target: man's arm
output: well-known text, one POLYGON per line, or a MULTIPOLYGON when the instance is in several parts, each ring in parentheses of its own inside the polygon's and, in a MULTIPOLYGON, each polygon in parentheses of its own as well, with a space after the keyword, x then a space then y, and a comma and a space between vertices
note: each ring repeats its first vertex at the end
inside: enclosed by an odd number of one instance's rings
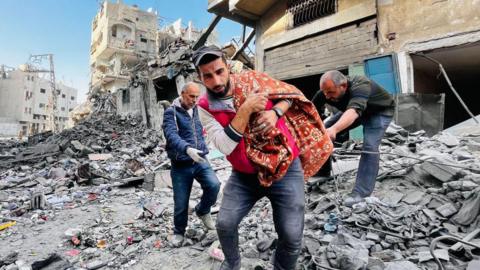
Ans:
POLYGON ((186 150, 188 146, 189 148, 189 144, 179 136, 176 123, 175 122, 174 112, 173 109, 167 109, 164 114, 162 128, 168 145, 174 149, 178 152, 186 153, 186 150))
POLYGON ((199 108, 199 114, 202 125, 206 130, 208 135, 207 138, 208 142, 213 144, 219 151, 228 156, 236 147, 243 137, 243 134, 247 126, 252 113, 264 110, 267 100, 267 94, 251 93, 237 111, 236 115, 227 127, 222 127, 220 123, 207 111, 200 107, 199 108))
POLYGON ((334 125, 327 129, 327 131, 329 135, 332 140, 335 140, 336 136, 336 134, 344 130, 350 126, 359 116, 359 115, 355 109, 351 108, 345 111, 340 118, 334 125))
POLYGON ((212 143, 219 151, 228 156, 235 148, 242 139, 242 134, 238 133, 229 125, 224 128, 209 112, 198 106, 200 120, 202 125, 205 129, 207 133, 207 137, 206 138, 208 143, 212 143))

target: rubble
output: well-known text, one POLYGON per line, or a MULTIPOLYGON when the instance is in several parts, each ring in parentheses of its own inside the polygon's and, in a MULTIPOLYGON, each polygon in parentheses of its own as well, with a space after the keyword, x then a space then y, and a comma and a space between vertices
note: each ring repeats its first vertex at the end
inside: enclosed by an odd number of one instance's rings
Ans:
MULTIPOLYGON (((0 246, 0 269, 20 269, 43 265, 41 269, 56 269, 69 265, 77 269, 217 269, 224 258, 215 231, 206 231, 195 215, 189 215, 189 225, 184 246, 174 250, 169 244, 173 223, 173 203, 169 165, 161 134, 145 127, 139 117, 115 115, 111 113, 98 113, 83 119, 72 129, 42 137, 40 142, 30 145, 13 141, 1 141, 0 149, 0 225, 15 224, 0 230, 0 240, 8 245, 0 246)), ((304 248, 298 262, 304 269, 320 269, 324 267, 339 269, 439 269, 429 249, 432 238, 443 235, 452 235, 466 241, 478 241, 480 220, 480 156, 476 145, 480 136, 437 135, 431 138, 425 137, 423 132, 409 133, 392 123, 381 147, 381 168, 374 195, 350 209, 342 205, 342 196, 349 192, 354 180, 361 145, 347 144, 335 151, 334 176, 330 179, 311 178, 306 186, 306 203, 304 248)), ((277 244, 270 203, 265 197, 257 203, 239 227, 239 241, 245 269, 268 269, 277 244)), ((433 253, 449 269, 476 269, 475 252, 471 247, 455 242, 440 242, 433 253)), ((222 155, 212 150, 210 162, 223 184, 230 174, 230 168, 222 155)), ((200 199, 200 187, 194 183, 191 201, 200 199)), ((218 212, 218 203, 211 213, 218 212)))

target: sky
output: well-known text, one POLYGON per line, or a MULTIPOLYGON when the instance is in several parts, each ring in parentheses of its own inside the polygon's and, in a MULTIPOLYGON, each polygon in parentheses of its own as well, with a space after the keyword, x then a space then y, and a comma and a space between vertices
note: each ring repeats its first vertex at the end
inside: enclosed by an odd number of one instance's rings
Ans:
MULTIPOLYGON (((89 63, 91 32, 91 22, 98 11, 102 0, 0 0, 0 63, 15 68, 28 61, 31 54, 41 54, 54 53, 55 72, 56 80, 78 89, 78 100, 81 102, 85 100, 89 81, 89 63)), ((159 27, 170 24, 180 17, 185 25, 191 20, 196 28, 206 28, 215 16, 207 12, 208 0, 122 0, 126 4, 130 5, 137 4, 143 11, 152 8, 157 11, 159 27)), ((219 39, 222 45, 235 36, 240 36, 242 31, 242 25, 222 18, 216 29, 219 35, 219 39)), ((108 0, 114 3, 118 0, 108 0)))

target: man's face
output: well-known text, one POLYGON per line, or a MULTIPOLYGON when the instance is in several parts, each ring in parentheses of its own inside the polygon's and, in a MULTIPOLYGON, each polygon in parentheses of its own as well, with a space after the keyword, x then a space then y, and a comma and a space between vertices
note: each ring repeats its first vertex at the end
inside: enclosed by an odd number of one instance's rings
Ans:
POLYGON ((181 93, 182 98, 181 101, 182 106, 187 110, 193 108, 196 104, 200 95, 200 89, 196 86, 191 86, 181 93))
POLYGON ((341 84, 338 86, 335 85, 332 80, 327 80, 320 85, 321 90, 327 99, 332 101, 337 102, 344 96, 347 86, 346 83, 341 84))
POLYGON ((223 97, 227 95, 229 90, 228 81, 229 83, 229 72, 226 64, 220 57, 208 63, 198 66, 199 75, 200 79, 208 90, 215 96, 219 97, 223 97))

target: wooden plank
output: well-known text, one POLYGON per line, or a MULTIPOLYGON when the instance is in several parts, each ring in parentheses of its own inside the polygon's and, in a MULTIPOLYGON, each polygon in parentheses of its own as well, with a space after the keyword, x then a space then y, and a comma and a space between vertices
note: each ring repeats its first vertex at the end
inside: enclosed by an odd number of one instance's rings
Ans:
MULTIPOLYGON (((475 238, 476 238, 476 236, 480 234, 480 228, 478 228, 466 235, 462 240, 466 242, 468 242, 475 238)), ((451 246, 449 250, 455 252, 457 252, 463 248, 463 244, 461 243, 457 243, 452 246, 451 246)))

